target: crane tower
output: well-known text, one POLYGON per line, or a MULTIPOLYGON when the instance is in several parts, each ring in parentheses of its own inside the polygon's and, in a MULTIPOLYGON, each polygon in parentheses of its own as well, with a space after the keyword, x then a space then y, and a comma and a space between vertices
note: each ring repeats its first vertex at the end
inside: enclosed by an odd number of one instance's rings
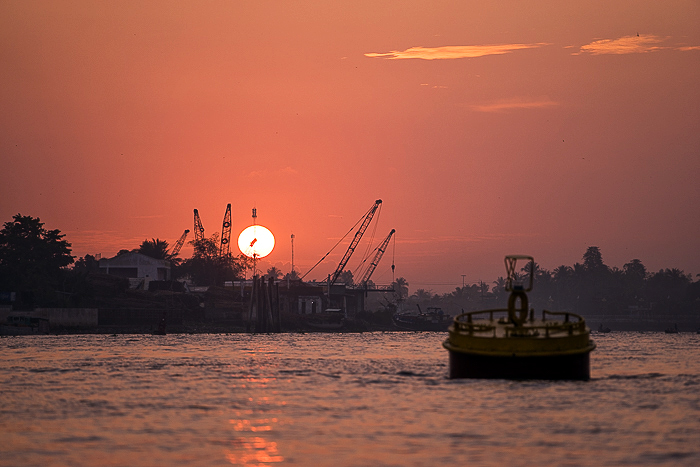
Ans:
POLYGON ((222 233, 221 237, 219 257, 224 259, 230 255, 230 247, 231 225, 231 206, 230 202, 227 206, 224 217, 222 227, 222 233))
POLYGON ((186 239, 187 235, 190 232, 187 228, 175 244, 170 254, 173 257, 178 255, 186 239))
POLYGON ((342 272, 369 225, 375 213, 383 201, 379 198, 366 214, 361 226, 356 233, 351 243, 332 276, 329 282, 329 287, 334 284, 342 272))
POLYGON ((389 243, 391 238, 395 232, 395 229, 392 229, 388 235, 377 248, 377 251, 370 265, 363 275, 359 283, 361 287, 366 287, 368 282, 370 278, 377 266, 379 262, 382 258, 385 251, 389 243))
POLYGON ((204 229, 197 209, 194 209, 194 226, 195 242, 198 242, 204 239, 204 229))

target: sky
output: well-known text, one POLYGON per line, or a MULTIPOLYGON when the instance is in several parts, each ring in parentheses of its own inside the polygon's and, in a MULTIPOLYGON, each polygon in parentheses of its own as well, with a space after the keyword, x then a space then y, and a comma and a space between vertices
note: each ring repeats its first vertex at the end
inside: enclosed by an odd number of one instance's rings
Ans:
MULTIPOLYGON (((272 230, 278 244, 262 265, 290 271, 293 233, 295 269, 304 274, 335 245, 380 198, 384 202, 349 265, 353 270, 372 239, 372 249, 394 228, 397 233, 372 278, 378 284, 390 284, 393 275, 407 279, 411 292, 421 287, 439 294, 479 280, 490 282, 505 274, 503 256, 528 253, 547 270, 581 261, 588 246, 599 246, 606 264, 620 268, 632 259, 640 259, 649 271, 676 267, 694 275, 700 273, 700 4, 696 1, 363 1, 1 1, 0 6, 0 222, 9 222, 14 214, 31 215, 66 234, 76 257, 97 253, 107 258, 155 237, 174 244, 186 228, 193 230, 193 209, 198 209, 207 236, 220 231, 227 203, 231 203, 234 237, 252 223, 251 209, 257 209, 257 222, 272 230)), ((305 278, 322 279, 333 272, 349 243, 352 234, 305 278)), ((180 256, 192 255, 187 244, 180 256)))

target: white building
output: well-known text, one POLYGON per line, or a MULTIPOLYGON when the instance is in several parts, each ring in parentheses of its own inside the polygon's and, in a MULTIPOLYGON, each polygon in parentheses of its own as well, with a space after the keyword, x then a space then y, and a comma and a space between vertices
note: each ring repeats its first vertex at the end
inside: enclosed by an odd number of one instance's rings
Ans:
POLYGON ((138 279, 138 283, 143 281, 146 283, 152 280, 171 280, 171 266, 170 261, 157 259, 135 252, 129 252, 107 259, 100 259, 99 263, 100 271, 107 274, 132 279, 138 279))

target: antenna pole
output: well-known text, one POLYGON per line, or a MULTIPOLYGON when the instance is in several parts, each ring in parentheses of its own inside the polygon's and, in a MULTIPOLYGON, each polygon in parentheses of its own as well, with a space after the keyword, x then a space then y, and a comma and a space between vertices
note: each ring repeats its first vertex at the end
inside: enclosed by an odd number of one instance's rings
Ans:
POLYGON ((291 234, 291 275, 295 274, 294 273, 294 241, 295 235, 293 234, 291 234))
MULTIPOLYGON (((253 254, 253 277, 257 279, 256 270, 256 261, 257 255, 254 251, 253 254)), ((253 225, 256 225, 257 212, 256 208, 252 208, 252 211, 253 225)))

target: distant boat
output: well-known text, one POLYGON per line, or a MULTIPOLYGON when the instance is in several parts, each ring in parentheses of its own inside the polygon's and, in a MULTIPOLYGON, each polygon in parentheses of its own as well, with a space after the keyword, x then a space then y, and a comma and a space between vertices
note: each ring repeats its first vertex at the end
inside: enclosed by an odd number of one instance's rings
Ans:
POLYGON ((674 324, 674 328, 669 328, 665 329, 665 333, 670 334, 677 334, 679 331, 677 327, 677 324, 674 324))
POLYGON ((602 323, 599 325, 598 332, 603 333, 607 333, 611 332, 611 329, 607 327, 604 327, 602 323))
POLYGON ((426 312, 422 311, 418 304, 419 313, 395 313, 392 318, 395 325, 400 329, 418 331, 446 331, 452 321, 450 316, 444 313, 442 309, 438 307, 428 307, 426 312))

